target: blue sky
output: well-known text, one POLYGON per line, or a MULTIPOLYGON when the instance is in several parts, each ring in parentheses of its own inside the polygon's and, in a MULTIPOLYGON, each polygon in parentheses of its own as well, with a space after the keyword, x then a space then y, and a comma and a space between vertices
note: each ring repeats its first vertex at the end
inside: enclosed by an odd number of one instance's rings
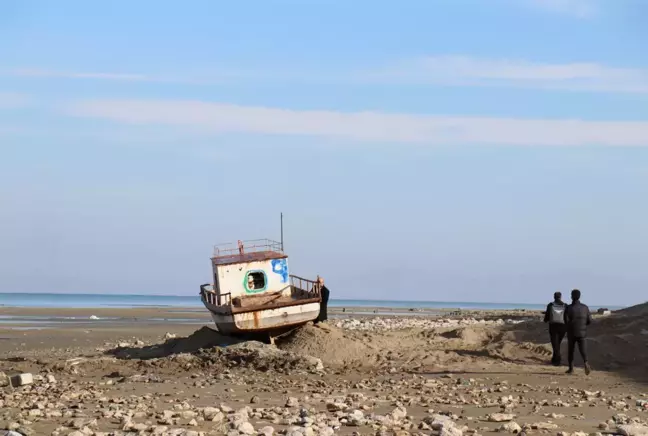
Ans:
POLYGON ((193 294, 210 276, 209 254, 213 243, 279 235, 279 212, 285 213, 286 239, 292 274, 326 277, 334 298, 352 298, 543 303, 557 290, 582 289, 585 300, 595 304, 628 304, 646 301, 648 238, 648 63, 645 54, 647 3, 636 0, 405 0, 398 2, 353 0, 265 1, 110 2, 9 0, 0 4, 0 292, 67 292, 193 294))

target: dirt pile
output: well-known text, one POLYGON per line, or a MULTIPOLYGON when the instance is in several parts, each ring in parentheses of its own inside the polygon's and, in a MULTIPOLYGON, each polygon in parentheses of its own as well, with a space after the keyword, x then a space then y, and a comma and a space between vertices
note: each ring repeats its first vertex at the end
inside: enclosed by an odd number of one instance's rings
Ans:
POLYGON ((460 328, 454 329, 441 333, 441 336, 447 339, 455 339, 459 341, 464 345, 483 345, 490 341, 493 333, 492 329, 476 327, 462 327, 460 328))
POLYGON ((316 372, 324 370, 324 366, 321 360, 313 356, 298 354, 278 348, 274 346, 255 341, 251 341, 225 347, 218 347, 200 350, 195 356, 207 365, 222 364, 229 367, 242 367, 254 369, 260 371, 271 371, 290 374, 296 371, 316 372))
POLYGON ((119 347, 108 352, 119 359, 126 360, 139 360, 148 361, 154 366, 160 367, 169 366, 204 366, 240 367, 251 368, 261 371, 273 371, 285 373, 301 370, 312 372, 321 371, 324 367, 321 360, 303 353, 299 354, 256 341, 225 336, 210 328, 203 327, 187 337, 169 339, 162 343, 145 346, 135 346, 119 347))
POLYGON ((112 354, 120 359, 146 359, 161 358, 177 354, 188 353, 195 353, 202 349, 208 349, 230 345, 241 342, 242 340, 220 334, 220 333, 208 327, 203 327, 186 337, 168 339, 164 342, 147 346, 121 346, 108 351, 108 354, 112 354))
POLYGON ((368 340, 362 340, 362 334, 352 334, 335 327, 322 325, 320 326, 306 325, 294 331, 289 335, 277 341, 277 346, 282 350, 305 356, 312 356, 320 359, 328 365, 346 365, 372 361, 378 351, 370 345, 368 340))
POLYGON ((614 312, 615 314, 628 316, 648 316, 648 302, 640 304, 619 310, 614 312))

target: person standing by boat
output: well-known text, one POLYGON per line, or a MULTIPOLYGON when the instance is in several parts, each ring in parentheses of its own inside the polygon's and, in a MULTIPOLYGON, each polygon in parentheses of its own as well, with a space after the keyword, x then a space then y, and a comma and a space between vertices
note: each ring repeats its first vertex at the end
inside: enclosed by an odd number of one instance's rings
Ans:
POLYGON ((318 276, 317 281, 320 288, 321 301, 320 304, 320 310, 318 318, 315 320, 315 324, 322 322, 327 321, 328 317, 327 309, 328 311, 329 290, 324 284, 324 279, 318 276))
POLYGON ((556 366, 560 366, 561 362, 561 344, 566 334, 565 311, 567 306, 562 300, 562 296, 561 292, 554 292, 554 301, 548 304, 544 318, 544 322, 549 324, 549 332, 553 355, 551 361, 552 365, 556 366))

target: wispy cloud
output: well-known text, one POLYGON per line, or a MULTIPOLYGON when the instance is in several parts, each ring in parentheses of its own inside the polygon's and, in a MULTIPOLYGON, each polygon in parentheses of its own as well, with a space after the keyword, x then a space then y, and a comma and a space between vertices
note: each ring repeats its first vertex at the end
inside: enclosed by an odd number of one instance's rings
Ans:
POLYGON ((588 18, 598 14, 600 7, 600 0, 527 0, 527 4, 534 8, 543 10, 554 13, 571 16, 578 18, 588 18))
POLYGON ((270 65, 253 71, 247 70, 225 69, 197 74, 181 74, 165 75, 97 72, 60 72, 47 70, 19 69, 0 71, 0 74, 36 78, 56 78, 134 82, 148 82, 205 85, 229 83, 293 83, 310 84, 331 83, 353 85, 429 85, 440 86, 522 88, 604 93, 637 93, 648 94, 648 68, 629 68, 609 66, 591 62, 559 63, 534 62, 517 59, 480 58, 457 55, 428 56, 368 67, 332 68, 326 71, 312 71, 295 67, 275 69, 270 65))
POLYGON ((9 69, 2 71, 2 74, 11 76, 41 78, 56 78, 79 79, 96 79, 122 81, 153 81, 157 79, 153 77, 137 74, 126 74, 99 72, 69 72, 48 70, 36 69, 9 69))
POLYGON ((164 84, 180 84, 211 85, 228 81, 271 80, 281 79, 282 75, 264 76, 255 71, 226 71, 208 72, 200 74, 182 74, 174 75, 129 73, 86 71, 63 71, 47 69, 21 68, 5 68, 0 70, 0 76, 39 79, 70 79, 127 82, 150 82, 164 84))
POLYGON ((362 74, 370 81, 388 83, 432 84, 462 86, 485 86, 514 87, 599 92, 639 93, 648 93, 648 69, 624 68, 611 67, 595 63, 535 63, 522 60, 477 58, 464 56, 433 56, 400 62, 381 70, 367 71, 362 74))
POLYGON ((25 106, 29 104, 29 97, 21 94, 11 93, 6 93, 0 92, 0 109, 10 109, 17 108, 25 106))
POLYGON ((180 127, 189 132, 200 132, 209 134, 232 133, 246 133, 284 135, 323 136, 355 141, 437 144, 473 144, 569 146, 580 145, 633 146, 648 146, 648 122, 633 122, 464 117, 437 115, 396 114, 371 112, 300 111, 277 108, 241 106, 197 101, 142 100, 82 100, 67 104, 62 110, 65 114, 80 117, 100 118, 117 122, 142 125, 159 125, 180 127))

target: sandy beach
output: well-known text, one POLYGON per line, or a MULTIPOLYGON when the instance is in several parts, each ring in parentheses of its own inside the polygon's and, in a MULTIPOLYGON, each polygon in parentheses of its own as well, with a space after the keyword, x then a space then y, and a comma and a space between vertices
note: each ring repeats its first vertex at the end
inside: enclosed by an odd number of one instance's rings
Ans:
POLYGON ((0 371, 10 377, 24 372, 34 375, 32 384, 0 387, 0 428, 26 435, 222 435, 412 434, 461 436, 495 432, 536 434, 645 434, 648 416, 648 308, 644 305, 596 318, 588 341, 594 373, 587 377, 579 367, 575 375, 565 375, 565 367, 550 367, 551 350, 540 312, 524 311, 423 311, 413 314, 406 309, 372 308, 335 308, 325 326, 307 325, 279 339, 275 345, 220 336, 205 311, 193 308, 79 309, 0 308, 0 371))

